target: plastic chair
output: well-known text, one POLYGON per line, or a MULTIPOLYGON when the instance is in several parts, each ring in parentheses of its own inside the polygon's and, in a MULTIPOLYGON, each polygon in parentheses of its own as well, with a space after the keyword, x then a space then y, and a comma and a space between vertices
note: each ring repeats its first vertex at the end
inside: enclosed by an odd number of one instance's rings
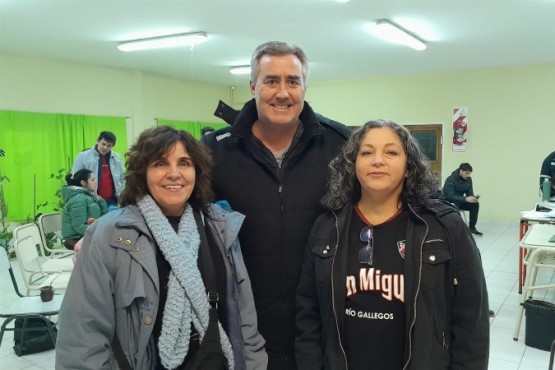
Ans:
MULTIPOLYGON (((42 302, 39 296, 27 297, 20 293, 10 262, 5 249, 0 247, 0 271, 8 270, 16 293, 18 296, 17 300, 6 308, 0 308, 0 317, 5 319, 0 329, 0 347, 5 331, 21 332, 21 340, 23 341, 25 333, 31 331, 47 331, 54 344, 56 343, 56 337, 54 333, 55 324, 52 324, 48 317, 59 313, 60 307, 64 297, 63 295, 55 295, 51 301, 47 302, 42 302), (46 327, 42 328, 27 328, 27 321, 32 318, 37 318, 44 321, 46 327), (23 326, 19 328, 7 326, 16 319, 23 319, 23 326)), ((21 352, 16 354, 21 357, 21 352)))
MULTIPOLYGON (((49 258, 45 256, 45 252, 44 245, 39 227, 34 223, 29 223, 16 227, 13 232, 15 241, 24 239, 28 237, 32 239, 34 244, 39 247, 43 258, 38 260, 42 262, 44 260, 48 261, 48 269, 57 271, 66 272, 72 272, 74 264, 71 259, 67 259, 49 258)), ((71 254, 73 254, 73 251, 67 251, 71 254)))
POLYGON ((468 219, 466 215, 467 212, 469 212, 468 210, 464 210, 460 209, 459 211, 464 221, 467 225, 469 224, 468 219))
POLYGON ((16 240, 14 247, 19 266, 22 274, 24 282, 27 288, 27 295, 34 290, 39 290, 43 286, 49 285, 53 287, 55 291, 60 290, 65 290, 69 281, 71 272, 65 272, 60 270, 58 266, 60 261, 68 261, 73 264, 71 260, 48 259, 41 261, 36 245, 31 237, 24 237, 26 238, 16 240))
POLYGON ((466 214, 466 212, 470 212, 467 210, 459 209, 456 204, 451 202, 450 204, 458 210, 465 223, 468 225, 468 220, 466 214))
POLYGON ((61 213, 51 213, 49 214, 41 215, 38 219, 38 225, 42 242, 42 246, 44 251, 44 255, 48 254, 52 258, 61 258, 70 256, 74 254, 74 252, 67 249, 63 246, 61 233, 62 217, 61 213), (55 248, 50 248, 47 242, 49 234, 54 234, 55 248))

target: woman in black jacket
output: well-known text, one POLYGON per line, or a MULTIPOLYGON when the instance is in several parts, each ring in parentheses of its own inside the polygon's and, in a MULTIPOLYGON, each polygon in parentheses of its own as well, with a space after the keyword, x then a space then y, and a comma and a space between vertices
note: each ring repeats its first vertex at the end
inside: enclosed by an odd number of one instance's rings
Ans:
POLYGON ((353 134, 337 157, 331 163, 331 176, 328 191, 322 202, 329 210, 317 219, 310 234, 297 295, 297 327, 296 350, 297 364, 300 369, 377 369, 398 370, 487 369, 489 348, 488 298, 479 252, 471 235, 456 209, 450 205, 430 198, 438 188, 416 142, 404 127, 391 121, 369 121, 353 134))

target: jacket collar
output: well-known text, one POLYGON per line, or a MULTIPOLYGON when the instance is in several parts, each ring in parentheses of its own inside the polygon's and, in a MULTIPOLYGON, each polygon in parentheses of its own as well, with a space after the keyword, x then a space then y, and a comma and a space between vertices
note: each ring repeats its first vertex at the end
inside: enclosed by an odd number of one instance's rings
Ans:
POLYGON ((349 233, 353 206, 349 205, 338 211, 332 211, 335 219, 335 226, 331 231, 332 238, 330 244, 335 243, 336 248, 332 271, 333 297, 334 305, 333 303, 334 314, 341 337, 343 337, 344 320, 346 289, 345 280, 337 277, 345 277, 347 269, 347 260, 349 245, 349 233), (336 238, 339 240, 332 240, 336 238))
POLYGON ((136 205, 128 205, 128 206, 121 208, 121 212, 116 221, 114 225, 118 228, 131 228, 135 229, 142 234, 144 234, 151 239, 154 240, 148 228, 140 211, 136 205))
POLYGON ((239 231, 244 220, 245 216, 238 212, 233 211, 229 212, 223 209, 218 205, 212 204, 208 209, 205 219, 210 226, 213 227, 215 232, 213 234, 215 237, 220 238, 226 252, 230 249, 235 241, 238 237, 239 231))
POLYGON ((157 269, 155 251, 155 240, 150 232, 142 215, 136 205, 129 205, 116 211, 110 212, 109 215, 114 221, 114 230, 109 240, 110 245, 114 248, 124 250, 143 267, 154 283, 157 290, 159 290, 159 279, 157 269), (137 243, 142 235, 148 239, 148 243, 137 243))
MULTIPOLYGON (((92 148, 93 153, 98 157, 102 157, 101 156, 97 148, 97 144, 95 144, 92 148)), ((106 154, 106 160, 109 161, 111 157, 112 152, 111 151, 106 154)))

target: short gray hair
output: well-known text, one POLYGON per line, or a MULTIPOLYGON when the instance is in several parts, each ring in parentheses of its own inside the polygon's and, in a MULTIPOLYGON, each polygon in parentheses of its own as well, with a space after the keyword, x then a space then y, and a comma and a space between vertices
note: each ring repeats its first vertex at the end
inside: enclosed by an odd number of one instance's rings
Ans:
POLYGON ((266 55, 277 56, 294 55, 300 60, 302 67, 303 86, 306 88, 308 80, 308 74, 309 70, 308 59, 304 51, 298 46, 278 41, 272 41, 261 44, 257 47, 253 53, 251 59, 251 80, 253 84, 256 84, 259 72, 259 63, 261 58, 266 55))

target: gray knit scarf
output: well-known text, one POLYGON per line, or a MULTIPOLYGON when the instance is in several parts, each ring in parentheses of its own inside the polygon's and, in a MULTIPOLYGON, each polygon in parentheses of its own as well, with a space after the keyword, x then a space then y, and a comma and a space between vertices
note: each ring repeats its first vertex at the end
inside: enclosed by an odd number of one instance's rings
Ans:
MULTIPOLYGON (((209 305, 205 287, 197 264, 200 239, 193 213, 192 207, 188 204, 180 221, 177 235, 151 195, 146 195, 137 205, 154 237, 160 250, 171 267, 168 285, 167 300, 164 309, 161 332, 158 342, 158 349, 162 365, 168 369, 174 369, 182 363, 186 356, 189 348, 191 321, 202 339, 207 329, 209 322, 209 305)), ((229 369, 234 369, 233 351, 228 338, 220 323, 218 323, 222 349, 228 361, 229 369)))

